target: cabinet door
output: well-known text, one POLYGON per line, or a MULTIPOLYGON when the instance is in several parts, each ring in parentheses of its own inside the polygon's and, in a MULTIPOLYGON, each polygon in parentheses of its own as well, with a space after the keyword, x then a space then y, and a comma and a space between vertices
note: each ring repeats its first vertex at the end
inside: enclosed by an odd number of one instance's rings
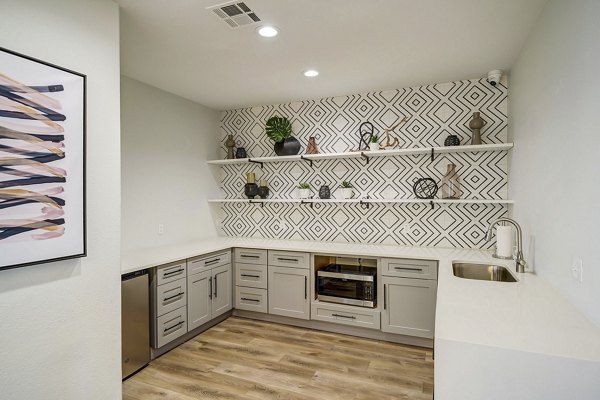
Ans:
POLYGON ((232 269, 231 264, 212 269, 213 288, 212 305, 212 319, 232 309, 232 269))
POLYGON ((309 319, 310 315, 310 304, 308 296, 309 286, 309 270, 305 269, 280 267, 276 267, 268 266, 268 278, 269 282, 268 287, 268 304, 269 314, 272 314, 303 319, 309 319))
POLYGON ((211 287, 211 271, 209 270, 188 276, 188 324, 189 330, 194 329, 209 321, 211 318, 211 298, 212 294, 211 287))
POLYGON ((392 333, 429 338, 433 338, 434 334, 437 282, 435 280, 383 277, 384 291, 384 311, 382 317, 382 331, 392 333))

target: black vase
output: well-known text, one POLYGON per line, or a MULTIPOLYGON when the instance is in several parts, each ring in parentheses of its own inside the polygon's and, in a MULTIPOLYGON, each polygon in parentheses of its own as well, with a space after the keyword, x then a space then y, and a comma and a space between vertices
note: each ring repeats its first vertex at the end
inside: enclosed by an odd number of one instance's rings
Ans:
POLYGON ((444 144, 444 146, 459 146, 460 144, 460 139, 455 135, 450 135, 445 139, 444 144))
POLYGON ((266 186, 259 186, 258 189, 258 195, 261 199, 265 199, 268 197, 269 193, 269 188, 266 186))
POLYGON ((236 158, 239 159, 247 158, 247 153, 244 147, 238 147, 236 151, 236 158))
POLYGON ((246 183, 245 186, 244 192, 246 196, 250 199, 256 198, 254 197, 258 195, 258 185, 255 183, 246 183))
POLYGON ((275 152, 278 156, 282 156, 297 155, 301 148, 300 142, 294 137, 290 137, 280 142, 274 144, 274 148, 275 152))
POLYGON ((322 199, 330 199, 331 194, 330 189, 327 185, 323 185, 319 190, 319 198, 322 199))

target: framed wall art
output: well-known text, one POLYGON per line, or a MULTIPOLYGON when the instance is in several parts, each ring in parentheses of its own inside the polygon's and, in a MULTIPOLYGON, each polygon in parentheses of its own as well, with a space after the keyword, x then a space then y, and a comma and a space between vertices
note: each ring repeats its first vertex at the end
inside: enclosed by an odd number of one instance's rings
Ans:
POLYGON ((86 256, 85 167, 86 91, 86 76, 6 49, 0 48, 0 269, 5 269, 86 256))

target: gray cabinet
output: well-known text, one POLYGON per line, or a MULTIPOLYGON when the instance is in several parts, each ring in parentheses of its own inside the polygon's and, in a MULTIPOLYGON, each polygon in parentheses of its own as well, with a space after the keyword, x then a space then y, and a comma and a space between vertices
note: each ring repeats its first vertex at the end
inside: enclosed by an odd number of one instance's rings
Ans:
POLYGON ((236 248, 234 252, 235 256, 235 309, 264 313, 268 313, 268 291, 267 250, 263 250, 236 248))
POLYGON ((188 330, 194 329, 200 326, 214 318, 232 309, 232 268, 230 263, 219 267, 204 270, 193 275, 188 276, 188 330))
POLYGON ((268 306, 269 314, 278 315, 302 319, 310 319, 309 284, 309 269, 273 266, 268 265, 268 306))
MULTIPOLYGON (((397 277, 398 273, 395 269, 388 270, 392 276, 386 276, 386 269, 384 264, 382 281, 384 296, 381 330, 385 332, 433 339, 434 335, 437 283, 437 279, 425 279, 397 277)), ((437 277, 437 264, 428 266, 429 271, 420 276, 437 277)), ((410 264, 409 260, 399 260, 390 264, 404 268, 410 264)), ((406 273, 405 269, 400 271, 401 275, 406 273)), ((409 275, 415 271, 408 271, 409 275)))

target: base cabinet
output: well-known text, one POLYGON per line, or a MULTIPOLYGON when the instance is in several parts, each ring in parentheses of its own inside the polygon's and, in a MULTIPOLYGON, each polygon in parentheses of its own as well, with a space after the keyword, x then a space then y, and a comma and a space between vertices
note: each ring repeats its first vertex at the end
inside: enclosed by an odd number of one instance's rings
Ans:
POLYGON ((434 335, 437 281, 433 280, 402 278, 383 276, 382 281, 384 288, 384 309, 382 315, 381 330, 385 332, 427 338, 433 339, 434 335))
POLYGON ((200 326, 214 318, 232 309, 232 266, 229 264, 223 266, 203 271, 193 275, 188 276, 188 330, 194 329, 200 326))
POLYGON ((273 266, 269 265, 268 270, 268 306, 269 314, 271 314, 308 320, 310 317, 310 303, 308 294, 309 290, 309 269, 307 269, 273 266))

